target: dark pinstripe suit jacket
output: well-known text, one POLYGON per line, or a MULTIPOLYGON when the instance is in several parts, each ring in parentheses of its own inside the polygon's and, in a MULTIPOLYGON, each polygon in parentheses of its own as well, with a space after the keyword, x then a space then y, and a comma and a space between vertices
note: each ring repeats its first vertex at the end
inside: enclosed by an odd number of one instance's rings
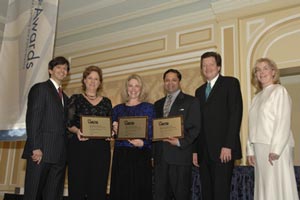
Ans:
MULTIPOLYGON (((67 106, 63 106, 57 91, 53 83, 49 79, 48 81, 40 83, 35 84, 31 89, 28 96, 28 103, 26 117, 26 124, 27 138, 23 153, 22 158, 28 159, 32 155, 32 151, 36 149, 41 149, 43 153, 43 161, 47 163, 55 163, 66 160, 66 146, 67 142, 66 131, 67 106)), ((68 97, 63 93, 64 105, 67 105, 67 101, 68 97)))
MULTIPOLYGON (((200 104, 197 98, 191 96, 180 92, 172 105, 169 116, 176 116, 181 115, 183 116, 184 132, 184 138, 179 139, 181 147, 173 146, 166 142, 161 142, 161 141, 153 143, 153 156, 156 163, 159 163, 163 158, 168 164, 188 165, 192 165, 192 152, 194 147, 194 143, 200 131, 201 126, 200 124, 201 120, 200 109, 200 104)), ((154 103, 157 118, 163 117, 163 108, 166 97, 165 97, 154 103)))

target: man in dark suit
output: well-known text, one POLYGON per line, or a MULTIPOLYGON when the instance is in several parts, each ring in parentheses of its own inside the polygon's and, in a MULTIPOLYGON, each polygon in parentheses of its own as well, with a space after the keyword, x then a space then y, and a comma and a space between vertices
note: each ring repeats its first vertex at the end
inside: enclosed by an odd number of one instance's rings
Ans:
POLYGON ((242 114, 242 99, 239 81, 235 78, 231 77, 227 77, 220 75, 221 65, 222 62, 221 57, 217 52, 206 52, 201 57, 201 70, 207 82, 197 89, 195 95, 200 100, 202 127, 198 140, 197 150, 198 156, 194 153, 193 160, 194 164, 199 166, 203 200, 230 200, 230 190, 232 173, 234 165, 234 160, 241 158, 240 129, 242 114))
POLYGON ((26 117, 26 124, 27 138, 22 157, 27 160, 25 180, 25 189, 24 200, 57 200, 62 199, 64 183, 66 159, 66 145, 67 141, 66 132, 67 96, 61 91, 61 84, 63 80, 67 75, 69 71, 69 61, 63 57, 57 57, 49 62, 48 68, 50 79, 45 82, 35 84, 30 90, 28 97, 28 103, 26 117))
POLYGON ((179 139, 177 138, 169 138, 162 141, 154 142, 153 146, 154 168, 154 200, 169 200, 173 199, 180 200, 190 200, 192 171, 192 159, 194 143, 200 131, 200 105, 198 100, 194 97, 183 93, 180 89, 181 73, 174 69, 169 69, 163 74, 164 88, 168 97, 164 97, 154 103, 157 118, 176 116, 180 115, 183 117, 184 137, 179 139))

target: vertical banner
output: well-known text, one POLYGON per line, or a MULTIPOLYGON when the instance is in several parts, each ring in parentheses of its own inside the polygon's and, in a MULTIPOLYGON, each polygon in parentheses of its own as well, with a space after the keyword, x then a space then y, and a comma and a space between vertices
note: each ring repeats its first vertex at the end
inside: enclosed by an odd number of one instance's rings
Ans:
POLYGON ((49 78, 48 73, 48 62, 53 58, 53 52, 57 19, 58 5, 58 0, 9 0, 7 15, 3 37, 2 45, 0 55, 0 107, 0 140, 21 140, 26 138, 25 118, 27 106, 27 98, 29 90, 35 83, 47 80, 49 78))

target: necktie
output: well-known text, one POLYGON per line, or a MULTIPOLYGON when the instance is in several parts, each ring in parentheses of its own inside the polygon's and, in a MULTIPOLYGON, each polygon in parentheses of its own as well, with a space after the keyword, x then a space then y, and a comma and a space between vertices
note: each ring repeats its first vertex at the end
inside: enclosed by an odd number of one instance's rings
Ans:
POLYGON ((208 82, 206 87, 205 94, 206 99, 207 99, 211 91, 211 84, 212 83, 208 82))
POLYGON ((164 105, 163 112, 164 117, 167 117, 170 111, 170 107, 172 102, 172 95, 168 95, 166 99, 166 101, 164 105))
POLYGON ((58 93, 61 100, 63 99, 63 91, 61 87, 58 88, 58 93))

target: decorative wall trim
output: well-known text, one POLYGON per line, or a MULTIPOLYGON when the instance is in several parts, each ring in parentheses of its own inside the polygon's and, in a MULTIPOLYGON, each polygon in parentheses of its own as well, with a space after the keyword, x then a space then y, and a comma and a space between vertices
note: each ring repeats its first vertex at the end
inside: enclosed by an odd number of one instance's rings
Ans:
MULTIPOLYGON (((154 34, 154 33, 166 31, 178 27, 198 23, 214 19, 214 15, 210 9, 195 13, 190 13, 183 16, 176 17, 161 21, 147 24, 140 26, 104 35, 86 40, 82 40, 74 42, 71 44, 62 45, 56 44, 55 53, 57 55, 69 54, 77 50, 87 49, 92 48, 103 45, 110 44, 108 43, 123 41, 132 38, 136 38, 142 36, 154 34)), ((59 34, 57 39, 62 39, 59 34)))
POLYGON ((187 47, 195 46, 197 45, 209 43, 214 41, 214 27, 213 25, 209 25, 207 26, 201 26, 201 28, 197 28, 185 30, 184 31, 176 32, 176 49, 187 47), (202 38, 198 37, 193 37, 193 41, 187 42, 185 43, 181 40, 184 40, 185 37, 189 37, 189 35, 198 35, 202 33, 207 35, 202 36, 202 38))
POLYGON ((258 33, 258 29, 259 31, 265 24, 265 19, 257 19, 255 20, 254 20, 247 22, 246 31, 246 37, 247 43, 258 33), (255 27, 255 28, 252 27, 256 26, 255 27))
MULTIPOLYGON (((290 60, 282 62, 277 62, 277 65, 283 65, 293 63, 299 63, 300 61, 300 59, 292 59, 294 60, 290 60)), ((281 68, 279 69, 283 69, 285 68, 281 68)))
POLYGON ((239 70, 236 61, 236 57, 237 53, 236 48, 236 27, 233 23, 232 25, 222 26, 221 29, 221 48, 222 60, 222 64, 221 73, 224 73, 226 67, 230 67, 224 64, 226 57, 224 54, 225 50, 223 49, 225 49, 224 45, 225 41, 224 34, 224 30, 230 28, 232 29, 233 37, 232 35, 233 41, 233 60, 234 76, 237 77, 239 76, 239 70))
MULTIPOLYGON (((103 69, 103 76, 106 77, 110 77, 131 73, 135 73, 145 71, 153 70, 161 68, 168 66, 188 63, 197 61, 200 62, 200 57, 204 52, 209 51, 214 51, 217 49, 213 48, 209 48, 203 50, 195 51, 183 54, 175 55, 159 58, 138 62, 131 63, 103 69)), ((76 83, 81 79, 82 73, 83 72, 79 73, 78 73, 70 75, 70 80, 68 84, 76 83)))
POLYGON ((284 38, 294 34, 300 32, 300 29, 299 29, 297 30, 296 30, 286 33, 274 38, 267 46, 264 52, 263 51, 263 56, 266 57, 266 56, 272 45, 273 45, 280 40, 284 38))
MULTIPOLYGON (((127 43, 126 45, 122 45, 111 47, 112 48, 101 49, 101 51, 94 51, 84 54, 75 55, 71 57, 72 64, 75 68, 82 65, 81 64, 80 59, 86 59, 90 56, 91 58, 94 57, 101 57, 101 55, 104 55, 111 52, 112 53, 114 52, 115 57, 111 56, 111 57, 108 56, 107 55, 105 59, 97 59, 102 63, 100 64, 106 63, 112 60, 112 59, 115 61, 119 59, 125 59, 132 58, 143 55, 148 55, 154 53, 161 52, 166 50, 166 47, 167 35, 162 35, 164 36, 150 38, 145 40, 136 41, 131 43, 127 43), (143 51, 139 50, 139 54, 133 52, 134 49, 138 50, 138 49, 142 49, 143 51), (129 52, 125 55, 121 55, 120 51, 124 51, 129 52), (76 63, 76 60, 78 60, 78 63, 76 63), (153 46, 150 45, 152 44, 153 46)), ((94 64, 93 59, 89 59, 92 63, 86 63, 86 61, 82 62, 86 65, 89 64, 94 64)))
POLYGON ((9 185, 15 185, 15 183, 13 183, 13 177, 14 177, 13 175, 15 172, 13 167, 15 166, 16 152, 17 148, 16 150, 17 142, 13 142, 12 144, 11 142, 11 149, 14 149, 11 151, 9 151, 10 153, 9 157, 11 158, 10 161, 11 166, 10 171, 9 180, 8 184, 9 182, 9 185))
MULTIPOLYGON (((300 14, 294 14, 296 15, 291 15, 281 19, 279 19, 276 21, 272 23, 267 26, 257 34, 249 48, 248 53, 246 57, 246 66, 250 66, 246 68, 247 73, 247 82, 250 83, 251 83, 251 61, 255 47, 259 41, 262 37, 264 35, 271 29, 274 27, 278 26, 278 25, 286 22, 300 17, 300 14)), ((247 98, 250 100, 251 100, 251 84, 248 84, 247 87, 247 98)), ((248 106, 250 109, 251 101, 248 101, 248 106)))
MULTIPOLYGON (((9 178, 9 174, 11 176, 11 172, 10 171, 11 167, 11 158, 10 160, 12 152, 11 150, 6 151, 8 152, 7 159, 7 164, 5 170, 6 174, 5 172, 5 180, 4 182, 6 186, 9 182, 8 183, 9 178), (10 173, 7 173, 9 172, 10 172, 10 173)), ((12 142, 8 142, 9 146, 8 150, 9 149, 12 149, 12 142)))

